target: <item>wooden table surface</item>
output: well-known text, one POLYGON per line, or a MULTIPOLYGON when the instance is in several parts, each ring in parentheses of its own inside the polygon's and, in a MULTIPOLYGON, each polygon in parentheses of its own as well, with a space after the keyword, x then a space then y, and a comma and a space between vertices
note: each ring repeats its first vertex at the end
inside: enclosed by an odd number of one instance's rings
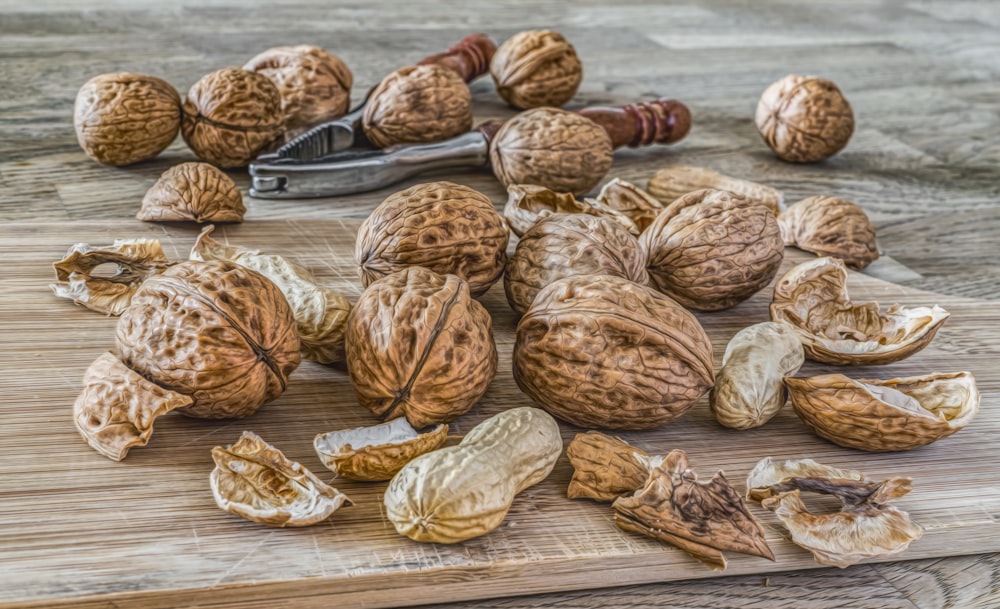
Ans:
MULTIPOLYGON (((951 294, 994 300, 1000 298, 1000 267, 996 263, 1000 225, 1000 3, 981 1, 866 2, 843 0, 822 3, 721 1, 677 3, 593 1, 571 5, 565 2, 473 1, 456 8, 432 1, 342 3, 209 0, 151 8, 138 0, 100 0, 83 9, 71 2, 0 0, 0 145, 0 231, 16 231, 21 223, 131 218, 144 192, 168 166, 194 158, 179 139, 158 159, 123 169, 103 167, 86 158, 76 144, 71 122, 73 98, 80 85, 95 74, 124 70, 161 76, 183 92, 204 73, 239 64, 269 46, 311 43, 342 56, 355 74, 355 99, 392 69, 416 61, 474 31, 484 31, 499 41, 522 29, 549 27, 565 33, 585 63, 585 81, 571 105, 614 104, 673 95, 689 105, 696 121, 688 139, 674 147, 620 152, 610 174, 642 184, 655 168, 674 163, 701 165, 782 188, 790 201, 814 194, 837 194, 861 204, 876 223, 881 250, 893 260, 878 271, 905 285, 951 294), (790 166, 774 159, 756 133, 751 117, 759 94, 771 81, 791 72, 817 74, 837 81, 855 109, 858 128, 848 148, 835 159, 812 166, 790 166)), ((991 608, 1000 605, 1000 555, 990 554, 758 576, 736 577, 465 603, 461 607, 777 607, 991 608)), ((392 189, 338 200, 288 201, 248 200, 248 219, 362 218, 392 189)), ((510 116, 487 78, 472 85, 478 117, 510 116)), ((461 180, 503 203, 504 191, 486 174, 467 174, 461 180)), ((230 173, 245 191, 248 179, 238 171, 230 173)))

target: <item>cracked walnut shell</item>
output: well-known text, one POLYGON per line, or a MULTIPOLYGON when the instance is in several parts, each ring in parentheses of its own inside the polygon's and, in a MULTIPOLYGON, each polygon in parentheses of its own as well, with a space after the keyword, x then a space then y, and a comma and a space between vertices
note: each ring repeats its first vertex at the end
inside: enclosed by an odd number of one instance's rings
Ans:
POLYGON ((781 191, 758 183, 728 176, 703 167, 680 165, 674 165, 656 171, 648 180, 647 189, 650 194, 660 201, 668 203, 690 192, 707 188, 732 192, 765 204, 777 217, 784 205, 784 196, 781 191))
POLYGON ((830 256, 843 260, 847 266, 855 270, 861 270, 879 258, 875 229, 865 212, 856 204, 841 198, 825 196, 814 196, 802 200, 792 205, 777 217, 784 243, 821 256, 830 256))
POLYGON ((760 134, 768 145, 782 160, 799 163, 808 163, 820 161, 834 155, 846 146, 854 130, 854 116, 850 105, 837 86, 832 81, 812 76, 789 75, 772 84, 762 93, 756 109, 755 121, 760 134))
POLYGON ((571 499, 586 498, 609 503, 620 497, 631 494, 645 485, 652 468, 659 466, 663 460, 662 456, 651 456, 645 451, 632 446, 620 439, 594 431, 577 434, 566 449, 567 456, 573 468, 573 475, 567 490, 567 497, 571 499))
POLYGON ((661 202, 633 184, 615 177, 603 187, 595 199, 586 199, 587 203, 611 210, 628 218, 636 227, 634 234, 638 235, 650 225, 665 207, 661 202))
POLYGON ((498 47, 490 64, 490 69, 498 94, 507 102, 519 109, 527 109, 545 106, 558 107, 569 101, 577 91, 583 76, 582 65, 573 46, 559 33, 548 30, 534 30, 520 32, 511 37, 498 47))
POLYGON ((520 237, 538 222, 554 214, 562 213, 571 214, 586 214, 597 217, 605 217, 621 225, 633 235, 638 236, 641 232, 636 224, 627 215, 610 207, 595 199, 588 199, 579 202, 572 193, 559 193, 541 186, 522 184, 511 184, 508 188, 508 197, 503 213, 512 231, 520 237))
POLYGON ((137 219, 144 221, 192 221, 200 223, 215 222, 242 222, 246 210, 241 192, 231 178, 220 170, 208 163, 188 162, 169 168, 145 194, 140 211, 136 215, 137 219))
POLYGON ((424 433, 418 433, 405 418, 397 418, 389 422, 369 427, 363 427, 320 434, 314 438, 314 447, 323 465, 338 476, 354 480, 369 481, 382 481, 391 479, 404 465, 418 456, 440 448, 447 440, 448 424, 441 424, 424 433))

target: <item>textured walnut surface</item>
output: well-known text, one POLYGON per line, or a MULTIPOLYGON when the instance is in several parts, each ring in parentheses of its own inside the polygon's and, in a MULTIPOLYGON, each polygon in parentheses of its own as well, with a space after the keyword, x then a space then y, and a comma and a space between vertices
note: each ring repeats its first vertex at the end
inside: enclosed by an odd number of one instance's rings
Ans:
MULTIPOLYGON (((654 464, 652 458, 644 451, 630 445, 619 438, 613 437, 594 431, 577 434, 567 447, 566 454, 573 468, 573 475, 566 493, 569 499, 586 498, 608 502, 632 493, 644 486, 649 477, 650 469, 654 464)), ((655 462, 657 466, 663 458, 657 457, 655 462)))
POLYGON ((823 256, 831 256, 843 260, 848 267, 857 270, 865 268, 879 257, 875 228, 861 207, 842 198, 827 196, 814 196, 796 202, 778 216, 778 221, 784 243, 823 256))
POLYGON ((491 62, 490 69, 498 94, 509 103, 517 108, 526 109, 544 106, 561 106, 574 96, 583 78, 582 65, 573 46, 560 33, 548 30, 532 30, 520 32, 512 36, 499 46, 491 62))
POLYGON ((846 146, 854 130, 854 118, 852 108, 837 86, 832 81, 811 76, 789 75, 774 83, 763 92, 757 106, 755 118, 759 132, 770 148, 783 160, 800 163, 816 162, 834 155, 846 146))
POLYGON ((246 210, 240 190, 229 176, 210 164, 189 162, 174 166, 167 170, 145 194, 140 211, 136 215, 137 219, 145 221, 192 221, 201 223, 210 222, 242 222, 246 210))

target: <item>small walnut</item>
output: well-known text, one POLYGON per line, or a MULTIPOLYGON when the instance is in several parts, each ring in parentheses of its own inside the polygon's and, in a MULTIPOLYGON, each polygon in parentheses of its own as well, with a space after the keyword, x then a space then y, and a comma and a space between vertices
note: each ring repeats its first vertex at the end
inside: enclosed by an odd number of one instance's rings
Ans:
POLYGON ((326 120, 337 118, 348 111, 350 102, 350 92, 353 82, 353 75, 345 63, 338 57, 319 47, 310 45, 273 47, 248 60, 243 69, 260 73, 272 80, 279 90, 285 130, 296 130, 326 120))
POLYGON ((522 314, 528 310, 540 290, 559 279, 573 275, 594 274, 615 275, 645 285, 649 280, 645 267, 645 258, 636 238, 618 224, 609 219, 581 214, 557 214, 548 217, 534 225, 519 241, 514 254, 507 263, 504 276, 504 287, 508 302, 517 313, 522 314))
POLYGON ((177 411, 198 418, 235 418, 249 416, 264 403, 276 398, 284 391, 288 375, 300 364, 299 340, 290 308, 285 298, 276 286, 260 274, 227 261, 198 262, 186 260, 145 281, 120 317, 117 329, 117 347, 123 363, 149 380, 193 398, 194 404, 177 411))
POLYGON ((777 217, 784 205, 784 196, 781 191, 752 181, 735 178, 721 174, 710 169, 695 166, 675 165, 661 169, 654 173, 647 183, 647 190, 653 197, 667 204, 690 192, 707 188, 728 191, 765 204, 777 217))
POLYGON ((561 106, 574 96, 583 78, 582 65, 573 46, 559 33, 547 30, 534 30, 517 33, 499 46, 490 64, 490 70, 499 95, 510 104, 520 109, 527 109, 545 106, 561 106))
POLYGON ((603 187, 595 199, 585 200, 592 205, 613 210, 625 216, 633 222, 639 232, 633 233, 638 235, 650 225, 664 208, 663 204, 633 184, 615 177, 603 187))
POLYGON ((275 84, 263 74, 234 68, 227 68, 208 74, 195 83, 188 92, 183 108, 182 137, 199 158, 223 168, 245 166, 281 134, 284 118, 281 109, 281 97, 275 84))
POLYGON ((354 480, 371 481, 382 481, 391 479, 404 465, 418 456, 440 448, 447 440, 448 424, 441 424, 424 433, 418 433, 405 418, 399 418, 383 424, 320 434, 314 438, 314 447, 323 465, 338 476, 354 480))
POLYGON ((158 78, 129 73, 114 73, 97 76, 85 83, 78 93, 74 104, 74 126, 79 144, 88 156, 103 164, 120 166, 154 158, 176 138, 181 120, 181 106, 179 94, 170 84, 158 78))
POLYGON ((345 342, 348 368, 359 403, 384 420, 405 417, 414 428, 449 422, 465 413, 482 397, 496 373, 497 353, 492 332, 492 320, 485 308, 470 296, 468 283, 453 275, 440 275, 423 267, 415 266, 403 269, 371 284, 360 297, 348 318, 345 342))
POLYGON ((372 212, 359 229, 355 251, 363 284, 367 286, 378 279, 408 266, 423 266, 440 274, 454 274, 467 281, 473 296, 483 295, 500 277, 507 260, 506 250, 509 237, 508 227, 487 196, 469 187, 443 181, 421 184, 390 195, 372 212))
POLYGON ((232 179, 226 174, 210 164, 191 162, 170 167, 146 193, 136 219, 147 221, 192 221, 201 223, 212 222, 242 222, 246 211, 241 193, 232 179))
POLYGON ((620 439, 594 431, 576 435, 565 451, 574 471, 567 492, 568 499, 587 498, 597 501, 610 502, 620 497, 631 494, 645 485, 651 470, 662 463, 663 457, 652 457, 645 451, 632 446, 620 439))
POLYGON ((512 231, 519 236, 523 236, 529 229, 542 219, 558 213, 578 213, 607 218, 623 226, 627 231, 636 236, 641 232, 636 224, 625 214, 610 207, 595 199, 588 199, 579 202, 572 193, 558 193, 542 186, 522 184, 513 184, 508 187, 508 199, 503 211, 512 231))
POLYGON ((517 326, 513 358, 513 375, 520 389, 552 414, 578 426, 619 429, 648 429, 665 424, 688 412, 711 387, 714 380, 711 343, 697 319, 673 300, 647 287, 610 275, 575 275, 554 282, 540 292, 517 326))
POLYGON ((466 83, 455 70, 436 64, 402 67, 386 77, 373 89, 366 102, 362 123, 365 135, 376 146, 382 148, 397 144, 438 142, 470 131, 473 122, 471 93, 466 83))
POLYGON ((668 206, 641 235, 640 243, 647 253, 647 268, 653 282, 658 289, 687 307, 707 311, 723 310, 739 304, 770 283, 777 272, 783 258, 784 249, 776 219, 768 207, 746 197, 725 191, 705 189, 688 193, 668 206))
POLYGON ((865 212, 857 205, 844 199, 827 196, 815 196, 798 201, 777 217, 785 245, 794 246, 821 256, 831 256, 843 260, 848 267, 857 270, 865 268, 879 257, 875 229, 865 212))
POLYGON ((755 119, 758 130, 767 144, 782 160, 799 163, 808 163, 820 161, 834 155, 846 146, 854 130, 854 116, 850 105, 837 86, 829 80, 810 76, 789 75, 772 84, 762 94, 757 107, 755 119))
POLYGON ((537 108, 519 114, 505 122, 493 138, 490 149, 490 159, 494 173, 505 187, 515 184, 535 184, 560 192, 582 194, 597 185, 613 164, 613 151, 610 137, 602 127, 582 115, 553 108, 537 108))

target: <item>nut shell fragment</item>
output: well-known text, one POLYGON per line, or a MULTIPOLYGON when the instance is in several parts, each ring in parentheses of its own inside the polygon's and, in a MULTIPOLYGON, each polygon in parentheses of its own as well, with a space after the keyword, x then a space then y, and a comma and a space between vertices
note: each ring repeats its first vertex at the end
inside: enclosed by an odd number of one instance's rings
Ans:
POLYGON ((170 167, 145 194, 140 211, 136 215, 137 219, 145 221, 192 221, 201 223, 210 222, 242 222, 246 210, 241 192, 230 177, 210 164, 192 162, 170 167))
POLYGON ((610 209, 623 215, 633 222, 640 233, 650 225, 664 208, 663 203, 631 183, 615 177, 605 185, 594 200, 586 200, 593 205, 610 209))
POLYGON ((585 214, 609 219, 621 225, 633 235, 638 236, 641 231, 633 220, 627 215, 595 199, 589 198, 579 202, 572 193, 559 193, 542 186, 523 184, 510 184, 508 188, 508 199, 503 212, 512 231, 519 236, 523 236, 531 227, 549 216, 560 213, 571 214, 585 214))
POLYGON ((425 433, 419 433, 402 417, 383 424, 320 434, 315 437, 314 446, 318 456, 325 466, 338 476, 354 480, 371 481, 389 480, 407 463, 420 455, 440 448, 447 441, 448 425, 442 424, 425 433))
POLYGON ((854 130, 854 116, 850 105, 834 82, 813 76, 788 75, 768 87, 761 96, 756 111, 755 120, 758 130, 767 144, 782 160, 799 163, 817 162, 835 154, 846 146, 854 130))
POLYGON ((572 98, 581 83, 583 75, 582 65, 573 46, 559 33, 548 30, 521 31, 508 39, 497 48, 490 65, 490 70, 499 95, 510 104, 520 109, 526 109, 544 106, 561 106, 572 98))
POLYGON ((351 505, 350 499, 338 490, 326 484, 301 464, 291 461, 280 451, 252 432, 245 431, 237 442, 226 448, 216 447, 211 450, 216 466, 210 477, 211 488, 217 504, 221 509, 258 523, 279 527, 312 525, 325 520, 343 505, 351 505))
POLYGON ((814 196, 802 200, 792 205, 778 217, 778 222, 785 245, 794 246, 821 256, 829 256, 841 259, 852 269, 861 270, 879 258, 875 229, 865 212, 856 204, 841 198, 826 196, 814 196))
POLYGON ((777 217, 781 210, 784 202, 784 194, 777 189, 754 182, 724 175, 707 168, 682 165, 674 165, 656 171, 647 183, 647 190, 653 197, 667 204, 690 192, 703 189, 711 189, 728 191, 765 204, 777 217))
POLYGON ((650 469, 659 465, 664 457, 651 457, 648 453, 621 440, 595 431, 576 435, 565 451, 574 471, 567 492, 569 499, 586 498, 609 503, 619 497, 631 494, 645 485, 650 473, 650 469))

